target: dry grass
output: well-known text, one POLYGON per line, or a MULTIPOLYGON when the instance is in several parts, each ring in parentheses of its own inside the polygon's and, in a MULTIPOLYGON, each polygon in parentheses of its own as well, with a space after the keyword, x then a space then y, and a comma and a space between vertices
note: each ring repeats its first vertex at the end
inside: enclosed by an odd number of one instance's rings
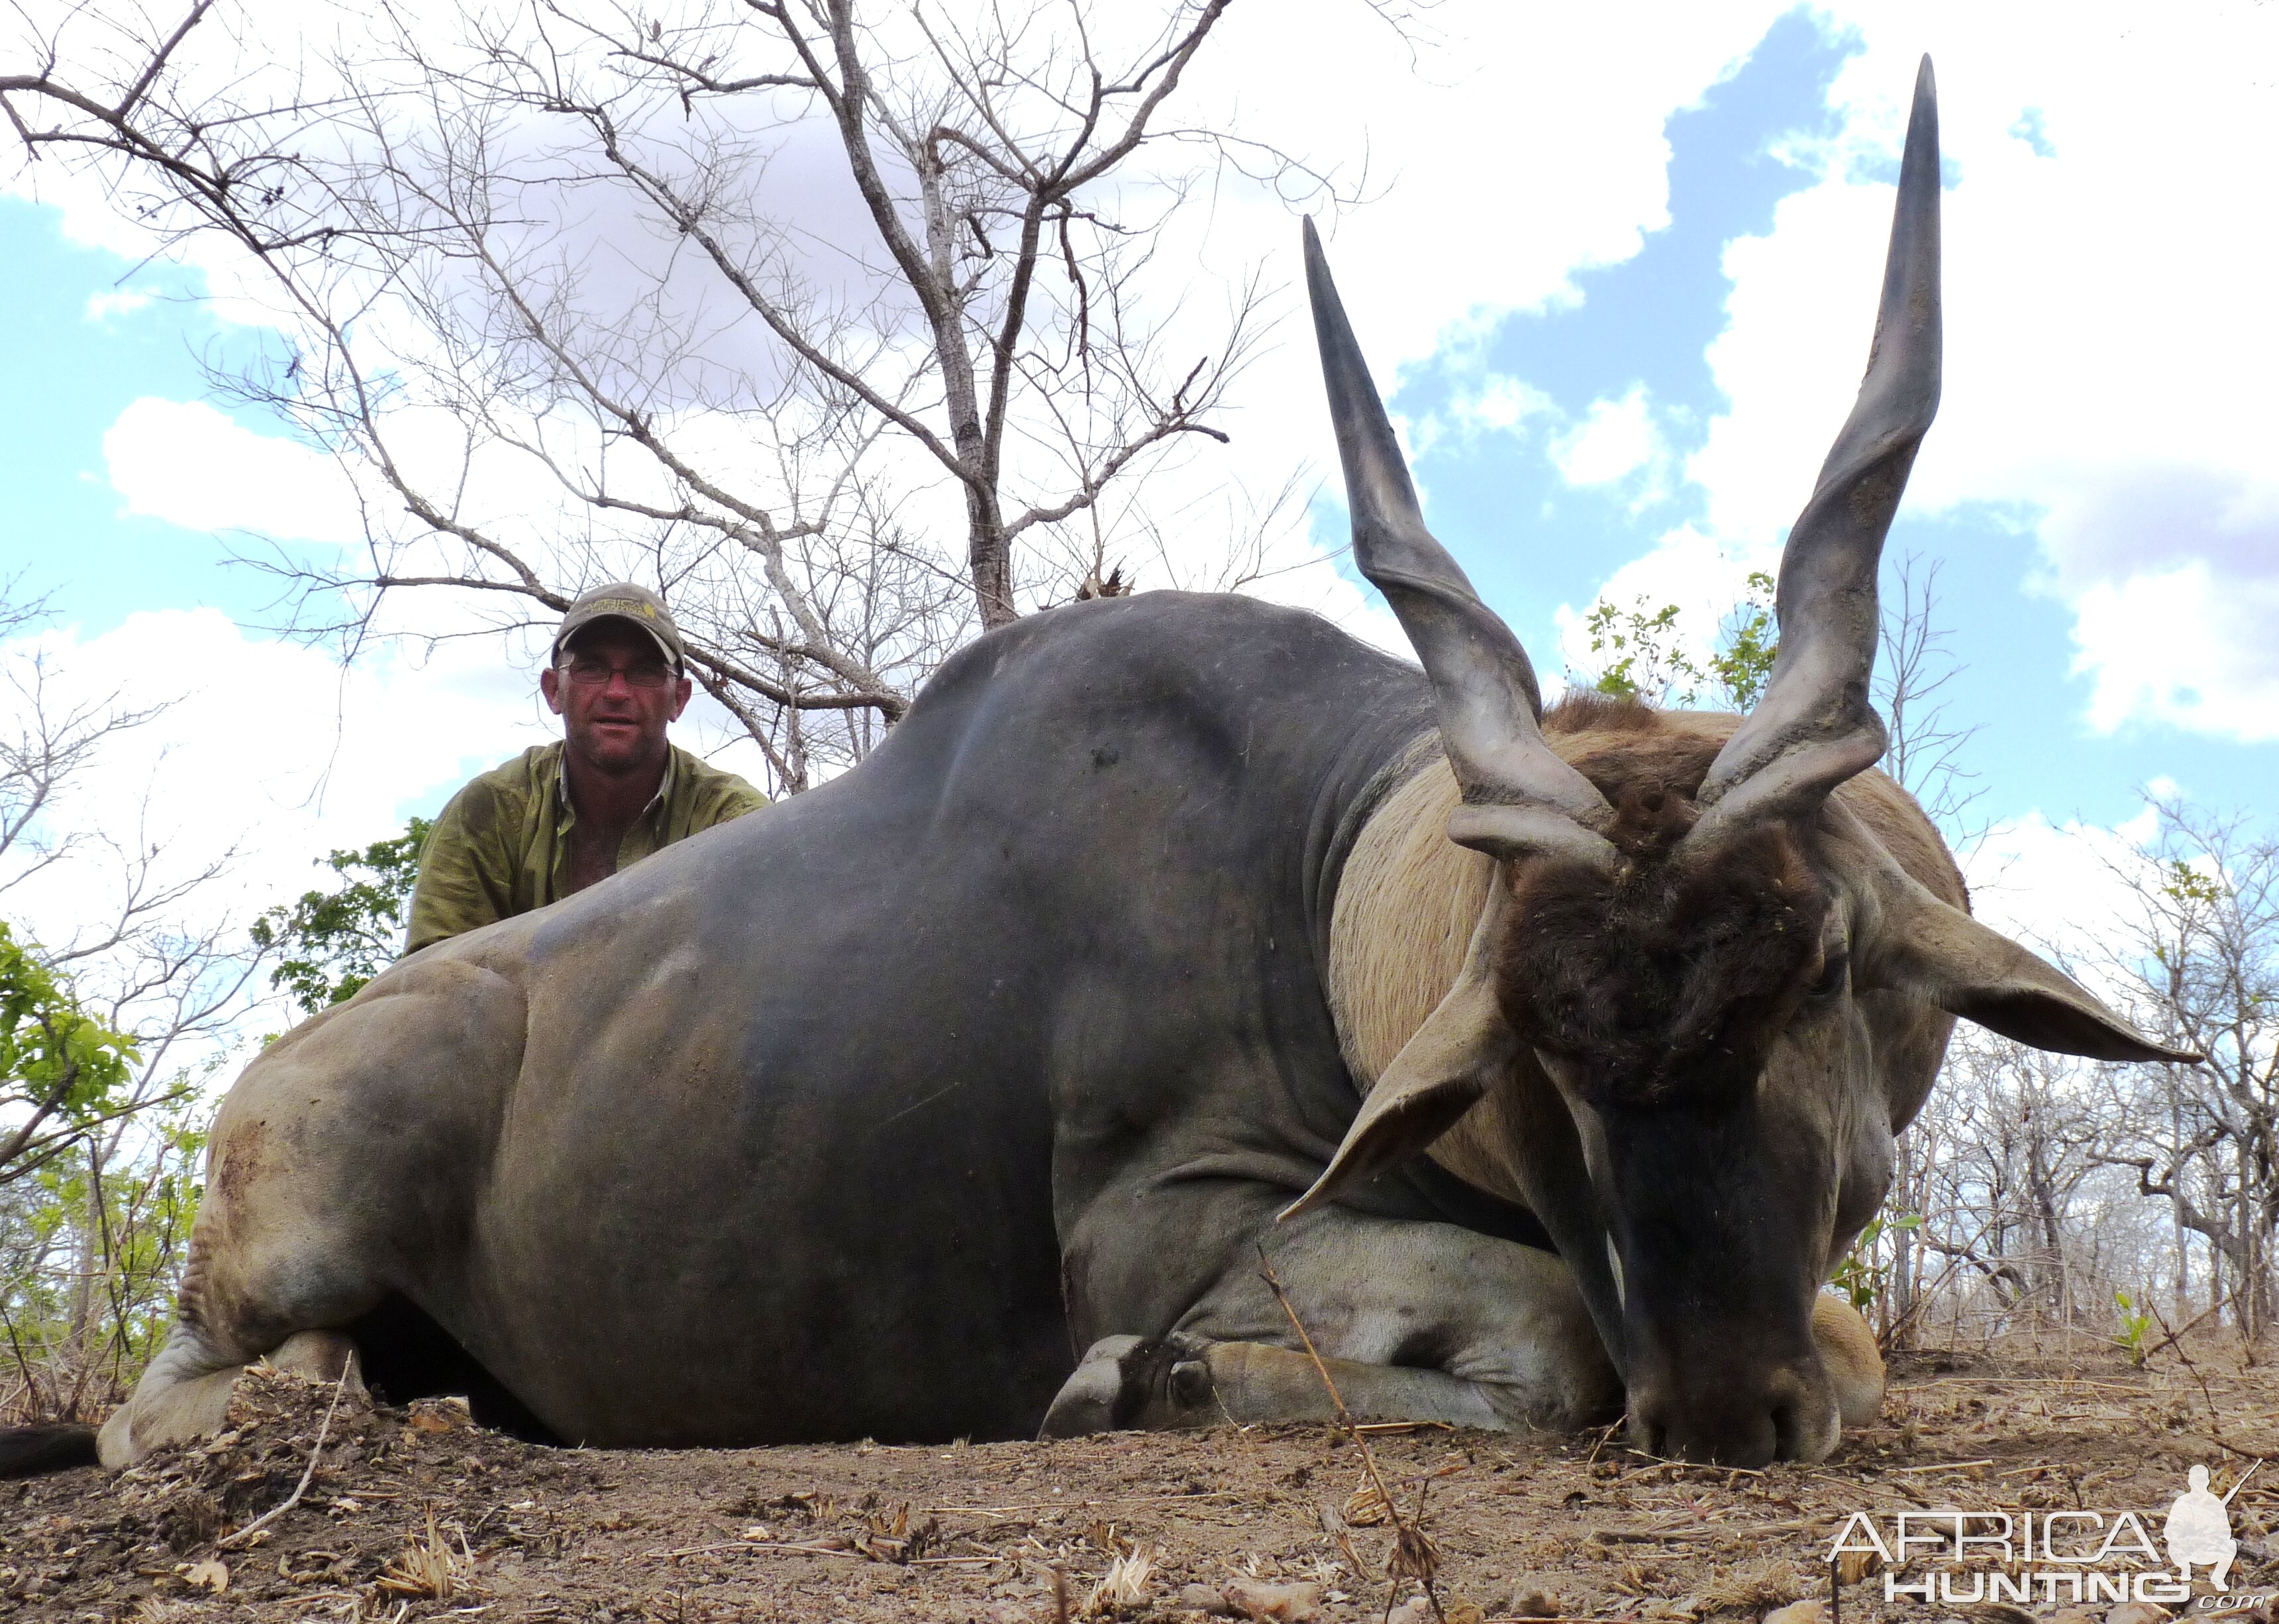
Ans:
POLYGON ((1805 1593, 1806 1581, 1793 1563, 1782 1558, 1768 1557, 1745 1561, 1713 1576, 1697 1591, 1700 1605, 1705 1613, 1745 1613, 1752 1614, 1793 1601, 1805 1593))
POLYGON ((427 1514, 424 1536, 414 1535, 404 1550, 381 1570, 373 1582, 375 1590, 384 1597, 418 1599, 448 1600, 470 1591, 475 1560, 462 1532, 457 1551, 447 1536, 440 1532, 431 1510, 427 1514))
POLYGON ((1138 1607, 1146 1600, 1155 1566, 1151 1554, 1145 1551, 1136 1551, 1116 1558, 1078 1609, 1078 1616, 1088 1619, 1108 1617, 1124 1610, 1138 1607))

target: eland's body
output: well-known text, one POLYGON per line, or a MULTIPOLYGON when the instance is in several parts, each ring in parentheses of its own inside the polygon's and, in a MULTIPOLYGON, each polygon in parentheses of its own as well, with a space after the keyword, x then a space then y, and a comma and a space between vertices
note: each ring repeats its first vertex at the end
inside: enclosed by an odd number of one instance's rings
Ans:
POLYGON ((1577 1423, 1628 1409, 1635 1436, 1655 1452, 1738 1462, 1823 1456, 1881 1391, 1873 1344, 1821 1285, 1884 1196, 1893 1141, 1929 1091, 1955 1015, 2045 1047, 2115 1059, 2169 1058, 2052 967, 1970 920, 1955 868, 1918 808, 1872 769, 1884 734, 1868 701, 1880 544, 1938 395, 1938 162, 1927 63, 1911 125, 1876 345, 1861 397, 1784 554, 1779 659, 1748 716, 1693 716, 1585 700, 1543 715, 1527 655, 1429 533, 1309 226, 1308 272, 1362 570, 1385 591, 1424 669, 1375 654, 1313 617, 1235 599, 1156 594, 1055 610, 991 634, 948 662, 877 755, 838 782, 685 843, 569 901, 428 949, 278 1043, 248 1069, 222 1108, 174 1336, 102 1440, 111 1462, 218 1426, 236 1371, 265 1352, 335 1369, 351 1343, 397 1397, 437 1381, 478 1386, 495 1414, 593 1444, 729 1444, 870 1436, 907 1440, 1323 1416, 1327 1398, 1260 1266, 1262 1253, 1356 1412, 1492 1427, 1577 1423))
MULTIPOLYGON (((648 1445, 1032 1436, 1083 1346, 1101 1334, 1172 1330, 1216 1273, 1254 1271, 1253 1245, 1325 1166, 1358 1104, 1323 987, 1339 872, 1350 846, 1431 724, 1425 679, 1311 617, 1237 599, 1161 594, 1078 606, 1024 620, 959 654, 869 762, 840 780, 681 844, 565 902, 429 948, 271 1047, 235 1084, 220 1115, 169 1372, 227 1372, 304 1328, 353 1328, 401 1298, 438 1324, 554 1435, 595 1444, 648 1445)), ((1507 1228, 1527 1220, 1425 1164, 1360 1199, 1380 1220, 1507 1228)), ((176 1429, 161 1400, 138 1400, 113 1429, 114 1459, 176 1429)), ((385 1383, 390 1350, 370 1348, 366 1365, 385 1383)))

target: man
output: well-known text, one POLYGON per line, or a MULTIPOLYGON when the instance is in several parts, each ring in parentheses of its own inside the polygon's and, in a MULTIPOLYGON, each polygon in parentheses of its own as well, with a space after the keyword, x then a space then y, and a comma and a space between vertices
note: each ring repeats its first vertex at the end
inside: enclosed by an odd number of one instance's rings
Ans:
POLYGON ((718 770, 666 740, 667 725, 680 716, 692 693, 680 637, 661 598, 641 586, 621 583, 598 587, 579 597, 562 620, 540 688, 550 709, 564 720, 564 741, 536 748, 465 785, 441 813, 423 850, 411 908, 407 953, 568 896, 691 834, 767 805, 767 798, 739 777, 718 770))

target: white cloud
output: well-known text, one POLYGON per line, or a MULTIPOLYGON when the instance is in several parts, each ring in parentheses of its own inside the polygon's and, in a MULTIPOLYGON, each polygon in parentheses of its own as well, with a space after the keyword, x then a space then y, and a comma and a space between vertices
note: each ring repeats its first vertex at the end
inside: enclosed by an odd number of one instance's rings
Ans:
MULTIPOLYGON (((2084 10, 2066 30, 1980 7, 1842 5, 1838 19, 1866 42, 1834 92, 1843 131, 1811 159, 1828 178, 1782 203, 1768 235, 1731 244, 1730 322, 1708 357, 1731 407, 1686 471, 1707 489, 1707 525, 1671 535, 1608 580, 1608 599, 1678 602, 1702 637, 1801 504, 1864 360, 1891 193, 1867 177, 1895 149, 1916 50, 1930 45, 1943 70, 1944 135, 1961 181, 1947 196, 1947 400, 1910 492, 1919 511, 1984 502, 2029 516, 2045 549, 2050 587, 2074 607, 2098 726, 2146 719, 2255 738, 2279 713, 2264 626, 2273 616, 2273 404, 2257 391, 2279 362, 2262 282, 2272 259, 2268 212, 2246 205, 2279 179, 2250 88, 2274 16, 2084 10)), ((1676 8, 1658 18, 1650 50, 1619 8, 1535 10, 1455 0, 1426 14, 1439 40, 1408 54, 1367 4, 1236 6, 1181 92, 1184 121, 1238 126, 1367 186, 1368 204, 1322 222, 1343 295, 1381 383, 1393 389, 1405 364, 1470 355, 1498 315, 1572 299, 1577 268, 1621 261, 1668 219, 1668 115, 1694 102, 1751 47, 1782 6, 1676 8)), ((1156 485, 1161 522, 1126 555, 1145 586, 1214 583, 1235 531, 1209 503, 1231 473, 1270 490, 1285 470, 1310 466, 1336 494, 1335 468, 1296 267, 1297 220, 1278 195, 1231 179, 1165 236, 1158 260, 1191 270, 1166 348, 1207 332, 1216 291, 1262 264, 1282 343, 1258 359, 1226 419, 1235 444, 1194 456, 1156 485)), ((245 525, 339 540, 355 534, 354 510, 321 456, 199 408, 146 401, 115 430, 111 474, 132 509, 204 527, 245 525)), ((1557 443, 1562 473, 1576 484, 1615 484, 1655 470, 1660 449, 1642 391, 1600 402, 1557 443)), ((1293 526, 1270 537, 1264 594, 1303 602, 1396 647, 1388 620, 1293 526)), ((1515 379, 1481 372, 1414 434, 1542 433, 1549 402, 1515 379)), ((465 487, 485 520, 560 534, 558 493, 492 468, 465 487)), ((138 252, 149 240, 94 190, 56 195, 81 234, 138 252)), ((235 319, 258 319, 258 280, 215 271, 235 319)), ((410 435, 422 470, 449 470, 452 448, 441 425, 410 435)))
POLYGON ((1442 408, 1415 422, 1399 421, 1404 452, 1413 463, 1452 436, 1461 444, 1486 433, 1523 436, 1531 422, 1542 417, 1556 418, 1559 414, 1551 396, 1523 380, 1507 374, 1489 373, 1457 379, 1442 408))
POLYGON ((201 531, 251 530, 276 537, 349 543, 363 536, 352 485, 332 458, 302 443, 248 430, 210 405, 145 396, 128 404, 103 438, 110 483, 124 500, 123 511, 201 531))
POLYGON ((2279 739, 2279 568, 2257 579, 2222 581, 2204 561, 2172 570, 2096 581, 2075 596, 2076 655, 2073 670, 2094 678, 2088 715, 2092 725, 2108 732, 2131 722, 2153 722, 2257 742, 2279 739))
POLYGON ((92 323, 105 323, 117 317, 134 312, 150 305, 158 296, 152 289, 125 288, 96 293, 88 296, 82 318, 92 323))
POLYGON ((1564 480, 1579 486, 1612 485, 1641 470, 1653 470, 1666 454, 1662 440, 1652 417, 1647 392, 1642 384, 1633 386, 1622 398, 1595 400, 1580 422, 1552 440, 1548 453, 1564 480))

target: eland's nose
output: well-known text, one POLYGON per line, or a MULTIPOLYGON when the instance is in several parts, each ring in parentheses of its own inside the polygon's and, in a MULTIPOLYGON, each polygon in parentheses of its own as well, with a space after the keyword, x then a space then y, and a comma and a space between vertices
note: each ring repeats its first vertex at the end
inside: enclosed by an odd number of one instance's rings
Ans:
POLYGON ((1841 1431, 1833 1386, 1816 1364, 1777 1366, 1761 1373, 1694 1372, 1689 1380, 1658 1373, 1634 1375, 1630 1398, 1630 1433, 1633 1445, 1658 1457, 1738 1467, 1759 1467, 1778 1459, 1816 1462, 1832 1452, 1841 1431))

